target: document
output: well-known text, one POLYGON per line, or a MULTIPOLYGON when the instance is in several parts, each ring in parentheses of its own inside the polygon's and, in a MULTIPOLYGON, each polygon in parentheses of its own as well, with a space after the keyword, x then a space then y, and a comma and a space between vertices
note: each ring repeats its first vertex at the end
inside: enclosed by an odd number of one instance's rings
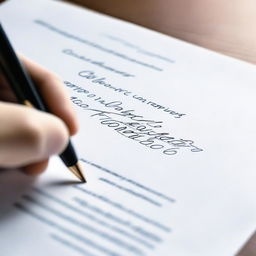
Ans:
POLYGON ((89 182, 81 185, 57 157, 53 157, 46 172, 38 178, 26 176, 14 171, 1 171, 0 176, 0 255, 7 256, 83 255, 94 256, 234 256, 255 231, 256 227, 256 77, 256 66, 224 56, 170 37, 105 15, 57 1, 37 0, 13 0, 1 5, 0 10, 1 21, 16 50, 59 75, 68 91, 80 121, 80 132, 73 140, 89 182))

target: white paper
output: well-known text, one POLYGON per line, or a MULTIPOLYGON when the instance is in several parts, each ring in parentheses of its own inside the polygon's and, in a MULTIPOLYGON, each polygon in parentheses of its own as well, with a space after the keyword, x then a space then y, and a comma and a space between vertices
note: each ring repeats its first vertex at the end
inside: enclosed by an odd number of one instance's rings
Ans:
POLYGON ((255 169, 256 163, 256 77, 255 66, 191 45, 150 30, 80 8, 58 2, 18 0, 3 4, 0 10, 1 21, 17 51, 42 64, 62 77, 77 111, 80 122, 80 132, 73 140, 86 172, 87 184, 75 183, 76 179, 68 172, 58 158, 53 158, 47 172, 36 180, 15 172, 7 171, 0 175, 1 202, 0 235, 1 255, 15 256, 46 255, 127 256, 137 255, 156 256, 220 256, 235 255, 256 228, 255 169))

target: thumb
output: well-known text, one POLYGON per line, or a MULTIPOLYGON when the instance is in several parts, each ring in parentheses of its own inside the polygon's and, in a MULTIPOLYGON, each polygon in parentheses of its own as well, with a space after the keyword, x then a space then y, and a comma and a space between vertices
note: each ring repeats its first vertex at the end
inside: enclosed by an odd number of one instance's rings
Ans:
POLYGON ((18 105, 16 104, 0 102, 0 167, 19 167, 40 161, 49 157, 50 155, 57 154, 63 151, 68 141, 68 132, 67 128, 62 120, 52 115, 23 106, 18 105))

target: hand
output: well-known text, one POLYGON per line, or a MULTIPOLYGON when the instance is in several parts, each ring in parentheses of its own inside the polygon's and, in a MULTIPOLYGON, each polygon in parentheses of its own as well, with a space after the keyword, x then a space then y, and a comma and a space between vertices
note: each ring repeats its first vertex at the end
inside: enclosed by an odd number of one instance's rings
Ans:
POLYGON ((16 104, 15 97, 7 84, 2 78, 0 81, 0 168, 21 168, 25 173, 36 174, 42 172, 47 166, 49 157, 54 154, 59 154, 64 150, 68 141, 69 135, 74 135, 78 129, 78 124, 69 99, 64 87, 58 77, 48 71, 37 64, 23 57, 22 56, 21 60, 40 91, 49 109, 54 115, 46 113, 21 105, 16 104))
POLYGON ((256 63, 256 16, 255 12, 256 8, 256 1, 254 0, 167 0, 107 0, 103 1, 87 0, 68 0, 70 1, 85 5, 91 8, 150 28, 195 44, 238 58, 254 63, 256 63))

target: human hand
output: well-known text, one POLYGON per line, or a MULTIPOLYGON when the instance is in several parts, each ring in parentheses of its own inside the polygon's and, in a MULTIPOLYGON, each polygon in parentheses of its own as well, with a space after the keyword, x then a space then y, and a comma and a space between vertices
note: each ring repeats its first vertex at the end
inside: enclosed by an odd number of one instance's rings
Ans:
POLYGON ((4 80, 0 78, 0 168, 20 168, 25 172, 31 174, 36 174, 42 172, 47 166, 50 155, 61 153, 65 148, 68 141, 69 135, 74 135, 78 129, 78 123, 67 94, 64 87, 58 77, 37 64, 22 56, 21 60, 40 91, 42 96, 50 110, 54 115, 46 113, 21 105, 16 104, 16 100, 10 88, 4 80))

